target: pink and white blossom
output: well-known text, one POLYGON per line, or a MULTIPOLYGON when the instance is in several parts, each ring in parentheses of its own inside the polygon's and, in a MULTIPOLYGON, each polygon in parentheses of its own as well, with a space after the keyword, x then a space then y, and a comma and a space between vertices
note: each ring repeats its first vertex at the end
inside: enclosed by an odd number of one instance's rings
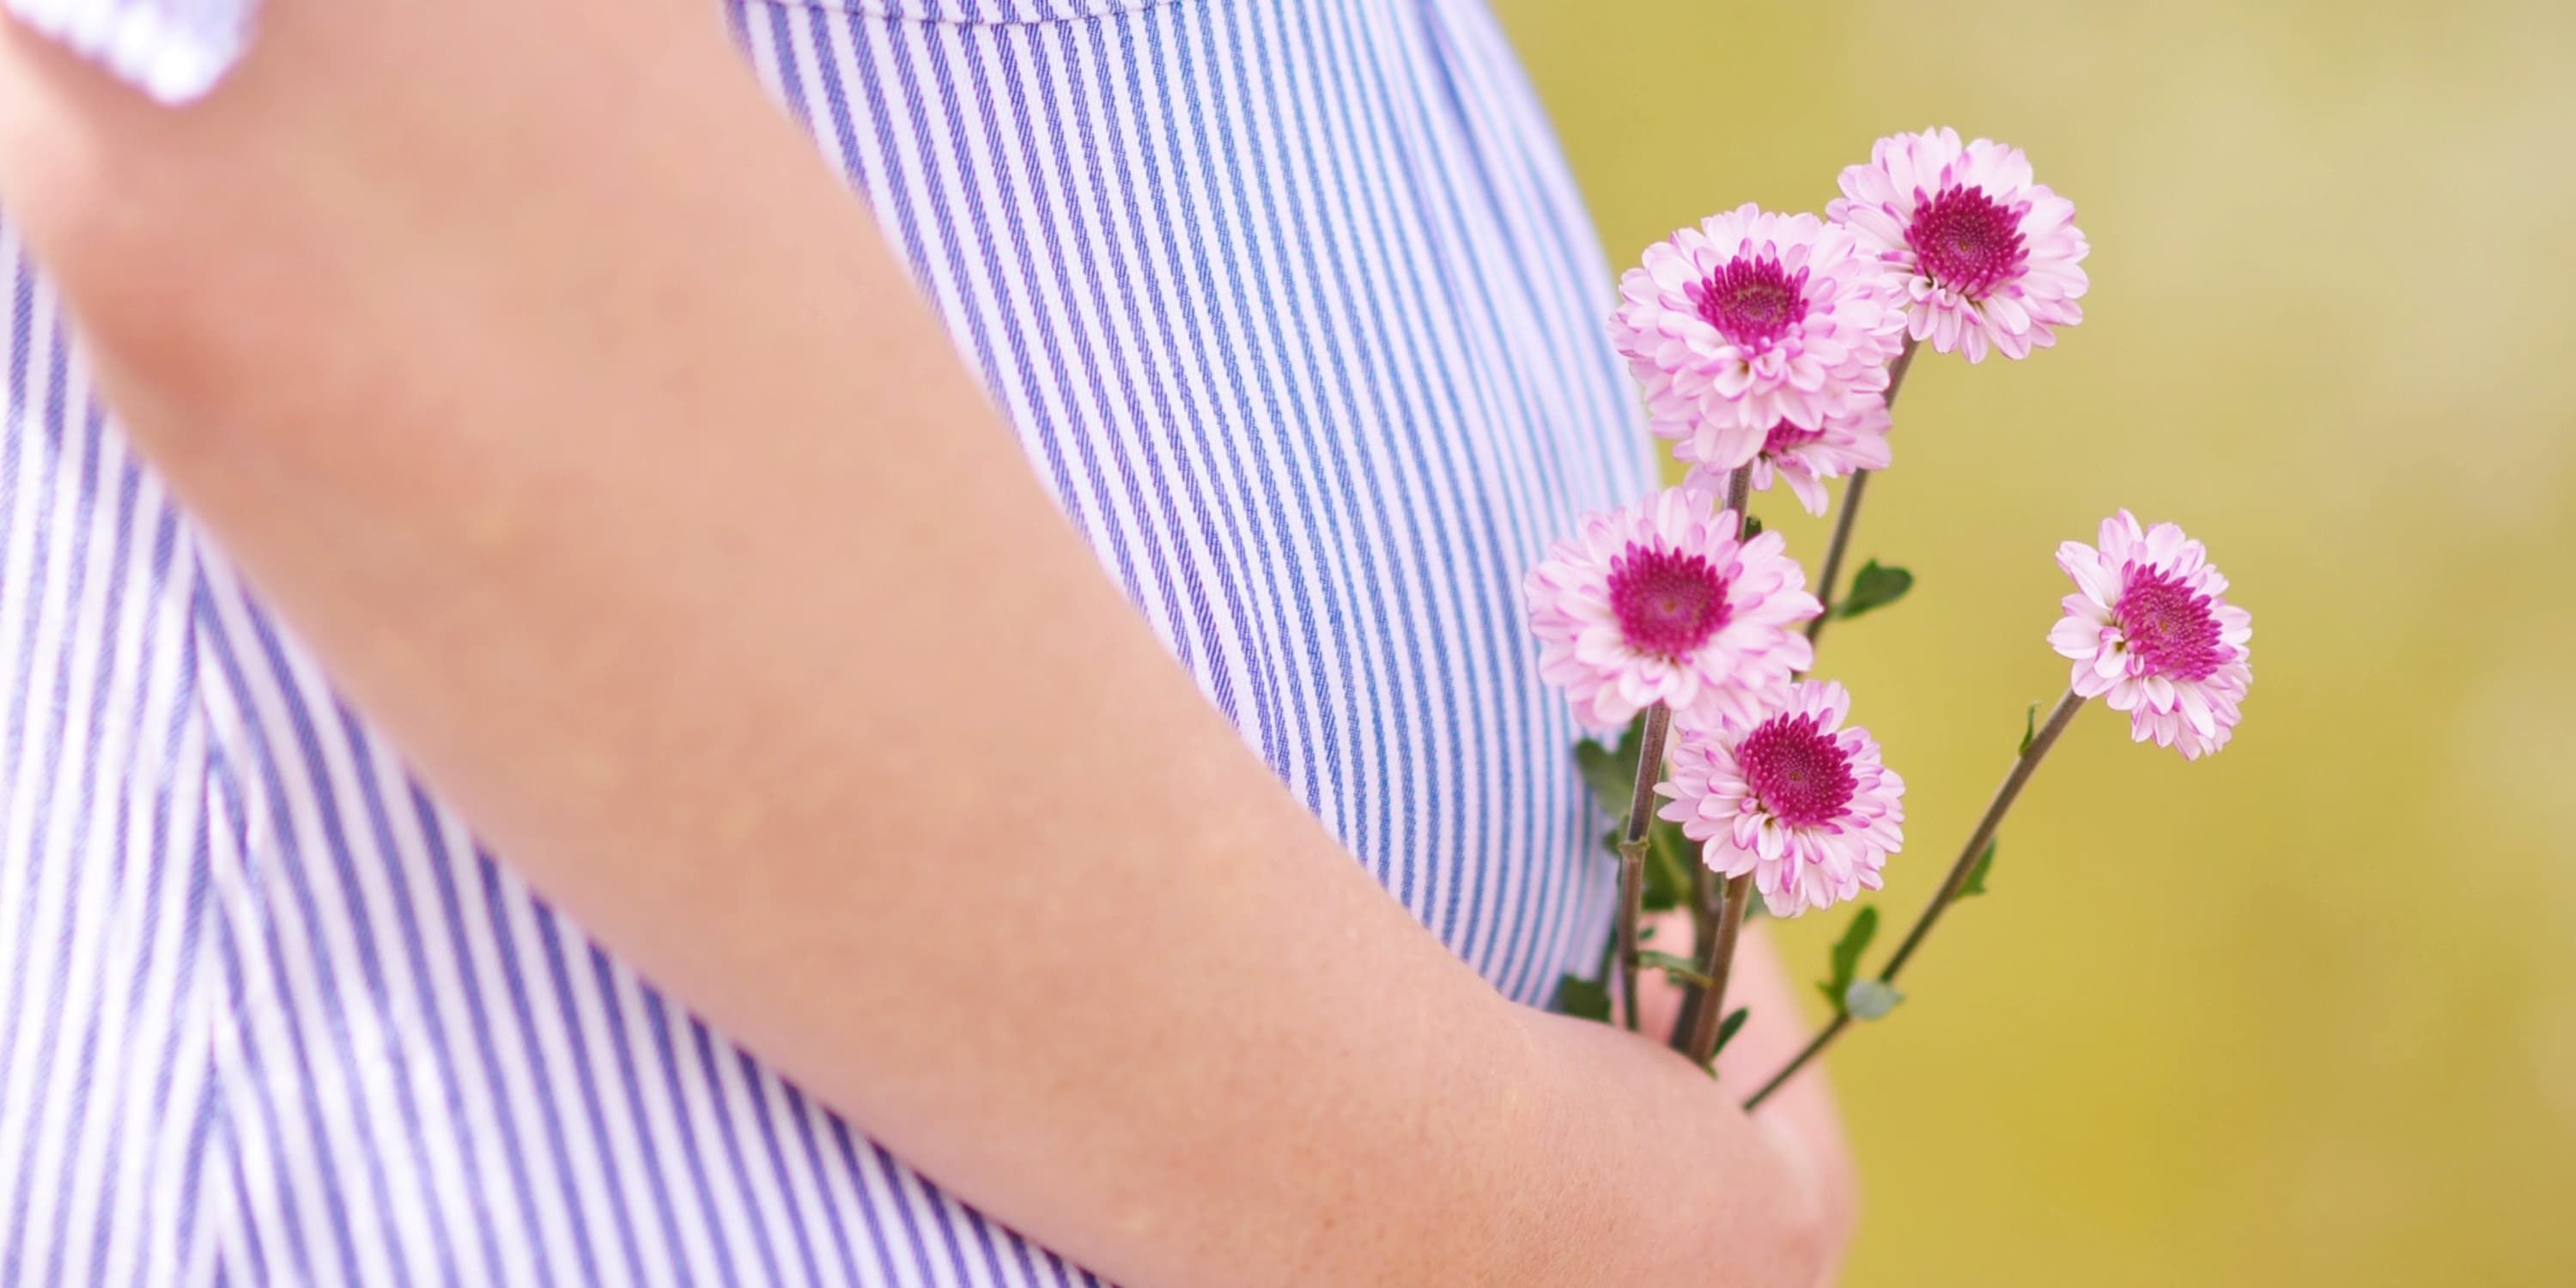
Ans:
MULTIPOLYGON (((1839 405, 1828 409, 1819 427, 1805 430, 1784 419, 1771 426, 1750 466, 1750 490, 1760 492, 1784 482, 1808 514, 1823 515, 1830 504, 1825 482, 1861 470, 1883 470, 1891 463, 1889 432, 1892 422, 1884 397, 1876 393, 1857 393, 1839 405)), ((1686 440, 1676 445, 1676 455, 1691 468, 1690 479, 1698 485, 1723 488, 1727 470, 1697 460, 1693 441, 1686 440)))
POLYGON ((2054 343, 2054 328, 2079 324, 2088 279, 2081 266, 2089 245, 2074 221, 2074 204, 2036 181, 2023 151, 1982 137, 1963 145, 1954 129, 1944 128, 1880 139, 1869 163, 1847 167, 1839 178, 1844 197, 1827 205, 1828 218, 1851 229, 1864 247, 1902 277, 1910 337, 1945 353, 1964 349, 1970 362, 1981 361, 1990 346, 2017 360, 2054 343))
POLYGON ((2056 560, 2079 589, 2062 600, 2065 614, 2049 634, 2052 647, 2073 661, 2072 686, 2081 697, 2102 697, 2111 708, 2130 714, 2133 738, 2177 749, 2189 760, 2222 748, 2230 739, 2251 681, 2247 646, 2252 633, 2250 614, 2226 601, 2227 579, 2208 562, 2204 546, 2170 522, 2144 528, 2124 509, 2100 524, 2098 547, 2072 541, 2061 544, 2056 560))
POLYGON ((1542 643, 1541 676, 1567 693, 1581 722, 1597 730, 1618 729, 1645 707, 1663 702, 1681 724, 1710 723, 1757 710, 1757 695, 1812 663, 1812 648, 1797 627, 1822 611, 1797 563, 1787 558, 1776 532, 1740 541, 1736 513, 1717 508, 1717 497, 1703 488, 1677 487, 1650 495, 1632 506, 1586 516, 1577 537, 1557 543, 1526 579, 1525 590, 1534 631, 1542 643))
POLYGON ((1691 459, 1723 471, 1752 461, 1772 427, 1783 422, 1812 431, 1855 394, 1876 394, 1888 387, 1887 365, 1900 350, 1904 306, 1897 280, 1844 229, 1808 214, 1780 215, 1747 205, 1680 230, 1646 250, 1641 265, 1625 273, 1610 336, 1643 386, 1651 425, 1657 435, 1687 445, 1691 459))
POLYGON ((1775 689, 1754 719, 1681 731, 1671 753, 1669 778, 1656 789, 1669 799, 1659 815, 1680 825, 1686 837, 1703 843, 1702 862, 1728 878, 1750 873, 1771 914, 1788 918, 1881 888, 1885 860, 1902 847, 1904 781, 1882 763, 1880 747, 1864 728, 1846 727, 1849 696, 1839 683, 1807 681, 1775 689))

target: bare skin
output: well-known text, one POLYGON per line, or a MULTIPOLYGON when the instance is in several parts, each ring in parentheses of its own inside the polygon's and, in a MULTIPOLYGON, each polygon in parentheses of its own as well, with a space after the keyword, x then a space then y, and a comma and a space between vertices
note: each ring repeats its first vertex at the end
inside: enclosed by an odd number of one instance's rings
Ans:
MULTIPOLYGON (((1718 1057, 1718 1072, 1731 1100, 1739 1101, 1792 1058, 1810 1037, 1813 1021, 1794 999, 1804 988, 1794 981, 1772 944, 1767 923, 1753 922, 1742 927, 1726 1008, 1749 1007, 1748 1020, 1718 1057)), ((1829 1281, 1859 1214, 1857 1181, 1830 1088, 1820 1067, 1783 1086, 1755 1118, 1756 1126, 1777 1132, 1783 1158, 1800 1173, 1798 1181, 1819 1198, 1830 1258, 1823 1280, 1829 1281)), ((1668 1038, 1681 1010, 1683 990, 1658 971, 1641 980, 1640 1028, 1648 1035, 1668 1038)), ((1687 914, 1673 913, 1654 918, 1658 943, 1687 944, 1693 932, 1687 914)))
POLYGON ((1055 1248, 1139 1284, 1814 1284, 1830 1267, 1847 1217, 1848 1170, 1820 1083, 1752 1121, 1703 1075, 1644 1039, 1510 1005, 1418 926, 1295 804, 1162 650, 1062 520, 859 207, 750 82, 699 0, 270 0, 252 59, 206 103, 159 110, 19 28, 0 29, 0 198, 67 296, 108 395, 140 448, 357 701, 533 885, 656 981, 954 1191, 1055 1248))

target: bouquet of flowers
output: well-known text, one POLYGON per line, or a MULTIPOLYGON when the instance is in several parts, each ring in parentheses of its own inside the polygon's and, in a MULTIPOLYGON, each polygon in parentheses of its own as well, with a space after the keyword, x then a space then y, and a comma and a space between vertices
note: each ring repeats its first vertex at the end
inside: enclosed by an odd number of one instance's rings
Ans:
MULTIPOLYGON (((1906 569, 1865 562, 1846 589, 1839 581, 1870 475, 1890 467, 1891 410, 1919 350, 2024 359, 2080 320, 2088 247, 2069 201, 2038 182, 2020 149, 1942 129, 1880 139, 1867 163, 1846 167, 1824 217, 1774 214, 1748 205, 1675 232, 1624 274, 1610 334, 1642 386, 1653 430, 1689 469, 1683 484, 1591 517, 1527 576, 1525 591, 1546 681, 1563 689, 1585 726, 1625 736, 1575 748, 1587 781, 1623 825, 1610 838, 1619 862, 1619 907, 1600 978, 1560 981, 1561 1010, 1637 1026, 1639 972, 1660 969, 1686 990, 1672 1045, 1706 1068, 1746 1015, 1724 1007, 1734 945, 1757 888, 1770 915, 1789 918, 1862 898, 1903 844, 1905 786, 1834 681, 1811 678, 1824 627, 1894 604, 1914 583, 1906 569), (1781 539, 1747 515, 1749 494, 1783 483, 1808 513, 1824 514, 1830 479, 1847 479, 1814 592, 1781 539), (1696 940, 1686 956, 1641 944, 1643 913, 1687 909, 1696 940)), ((2094 544, 2061 543, 2056 561, 2075 585, 2047 642, 2072 663, 2069 689, 2043 718, 2032 704, 2017 757, 1929 903, 1873 977, 1859 969, 1879 926, 1876 908, 1862 905, 1833 949, 1823 989, 1833 1016, 1806 1048, 1745 1100, 1756 1107, 1858 1020, 1880 1020, 1903 1000, 1896 982, 1946 908, 1984 891, 2004 817, 2076 714, 2094 698, 2129 716, 2131 735, 2196 759, 2228 743, 2249 685, 2250 620, 2199 543, 2168 522, 2144 527, 2125 510, 2102 522, 2094 544)))

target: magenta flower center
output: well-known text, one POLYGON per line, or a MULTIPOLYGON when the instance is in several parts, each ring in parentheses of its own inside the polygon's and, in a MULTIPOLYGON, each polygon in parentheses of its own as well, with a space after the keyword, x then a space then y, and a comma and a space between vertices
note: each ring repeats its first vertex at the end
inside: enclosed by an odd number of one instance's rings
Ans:
POLYGON ((1767 433, 1761 452, 1766 455, 1774 455, 1819 441, 1825 437, 1823 429, 1802 429, 1789 420, 1783 419, 1773 425, 1767 433))
POLYGON ((1760 351, 1775 342, 1805 318, 1807 305, 1802 291, 1808 277, 1804 269, 1791 273, 1775 257, 1759 256, 1734 258, 1702 281, 1686 286, 1686 293, 1702 317, 1738 348, 1760 351))
POLYGON ((1699 648, 1729 621, 1726 577, 1705 557, 1666 549, 1630 546, 1612 562, 1608 583, 1609 598, 1627 645, 1641 653, 1677 660, 1699 648))
POLYGON ((2131 565, 2126 571, 2126 584, 2114 608, 2131 657, 2144 666, 2144 674, 2182 681, 2203 680, 2231 660, 2234 651, 2221 641, 2221 630, 2208 595, 2197 594, 2159 570, 2131 565))
POLYGON ((1782 822, 1795 827, 1820 826, 1836 819, 1852 799, 1857 785, 1849 756, 1833 735, 1822 730, 1820 716, 1781 714, 1761 724, 1738 746, 1736 755, 1744 777, 1763 807, 1782 822))
POLYGON ((1971 299, 1980 299, 2000 283, 2017 276, 2027 263, 2027 249, 2015 213, 1991 199, 1981 188, 1951 186, 1918 207, 1905 236, 1924 272, 1935 282, 1971 299))

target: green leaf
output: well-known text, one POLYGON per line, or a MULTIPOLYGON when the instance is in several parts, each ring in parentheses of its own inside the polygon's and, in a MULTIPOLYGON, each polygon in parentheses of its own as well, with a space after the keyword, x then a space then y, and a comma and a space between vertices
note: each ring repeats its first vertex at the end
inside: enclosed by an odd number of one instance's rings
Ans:
MULTIPOLYGON (((1615 857, 1633 801, 1638 761, 1642 748, 1645 717, 1641 712, 1614 746, 1591 740, 1580 741, 1573 749, 1578 768, 1591 793, 1613 820, 1613 827, 1604 835, 1604 850, 1615 857)), ((1641 892, 1641 910, 1652 914, 1687 906, 1692 892, 1692 867, 1697 847, 1684 836, 1676 823, 1651 818, 1641 892)))
POLYGON ((1694 847, 1681 832, 1678 825, 1658 818, 1649 830, 1649 844, 1644 871, 1642 906, 1647 912, 1661 912, 1687 906, 1692 894, 1690 867, 1694 847))
POLYGON ((1575 746, 1575 757, 1582 777, 1605 811, 1616 821, 1624 821, 1630 805, 1634 786, 1634 749, 1630 750, 1624 764, 1617 749, 1592 740, 1584 740, 1575 746))
POLYGON ((2036 734, 2036 713, 2039 703, 2032 701, 2026 714, 2026 728, 2019 747, 2019 754, 2027 756, 2036 734))
MULTIPOLYGON (((1674 825, 1658 820, 1649 833, 1649 841, 1642 872, 1641 908, 1648 913, 1664 912, 1686 905, 1691 890, 1687 869, 1689 844, 1674 825)), ((1616 858, 1621 837, 1620 829, 1612 828, 1603 834, 1604 852, 1616 858)))
POLYGON ((1748 515, 1744 518, 1742 537, 1746 542, 1761 534, 1764 530, 1763 521, 1757 516, 1748 515))
MULTIPOLYGON (((1607 852, 1615 856, 1633 800, 1645 718, 1641 712, 1614 746, 1587 739, 1577 744, 1574 753, 1582 778, 1614 824, 1603 840, 1607 852)), ((1683 836, 1677 824, 1656 818, 1650 824, 1641 903, 1644 912, 1662 912, 1685 906, 1690 898, 1691 872, 1696 847, 1683 836)))
POLYGON ((1986 881, 1999 847, 1999 837, 1991 838, 1971 869, 1970 873, 1953 901, 1987 894, 1986 881))
POLYGON ((1832 611, 1838 619, 1849 620, 1894 603, 1906 595, 1914 583, 1914 576, 1906 568, 1881 565, 1873 559, 1864 564, 1855 577, 1851 591, 1832 611))
POLYGON ((1843 999, 1843 1007, 1852 1017, 1865 1021, 1882 1019, 1904 1000, 1904 995, 1891 985, 1879 980, 1860 980, 1850 985, 1843 999))
POLYGON ((1705 988, 1711 983, 1697 963, 1686 957, 1668 952, 1645 950, 1639 953, 1640 968, 1662 970, 1676 983, 1694 985, 1705 988))
POLYGON ((1831 978, 1818 986, 1829 1004, 1840 1008, 1857 973, 1858 963, 1877 930, 1878 914, 1874 905, 1862 907, 1855 915, 1844 933, 1830 951, 1831 978))
POLYGON ((1726 1044, 1743 1026, 1749 1017, 1749 1008, 1739 1007, 1722 1019, 1716 1038, 1716 1051, 1722 1052, 1726 1044))
POLYGON ((1647 716, 1641 711, 1623 732, 1616 744, 1604 744, 1590 739, 1578 744, 1576 750, 1579 767, 1597 799, 1614 820, 1624 822, 1630 810, 1647 716))
POLYGON ((1611 999, 1606 989, 1600 985, 1576 975, 1568 974, 1560 978, 1556 996, 1556 1010, 1573 1017, 1608 1023, 1612 1012, 1611 999))

